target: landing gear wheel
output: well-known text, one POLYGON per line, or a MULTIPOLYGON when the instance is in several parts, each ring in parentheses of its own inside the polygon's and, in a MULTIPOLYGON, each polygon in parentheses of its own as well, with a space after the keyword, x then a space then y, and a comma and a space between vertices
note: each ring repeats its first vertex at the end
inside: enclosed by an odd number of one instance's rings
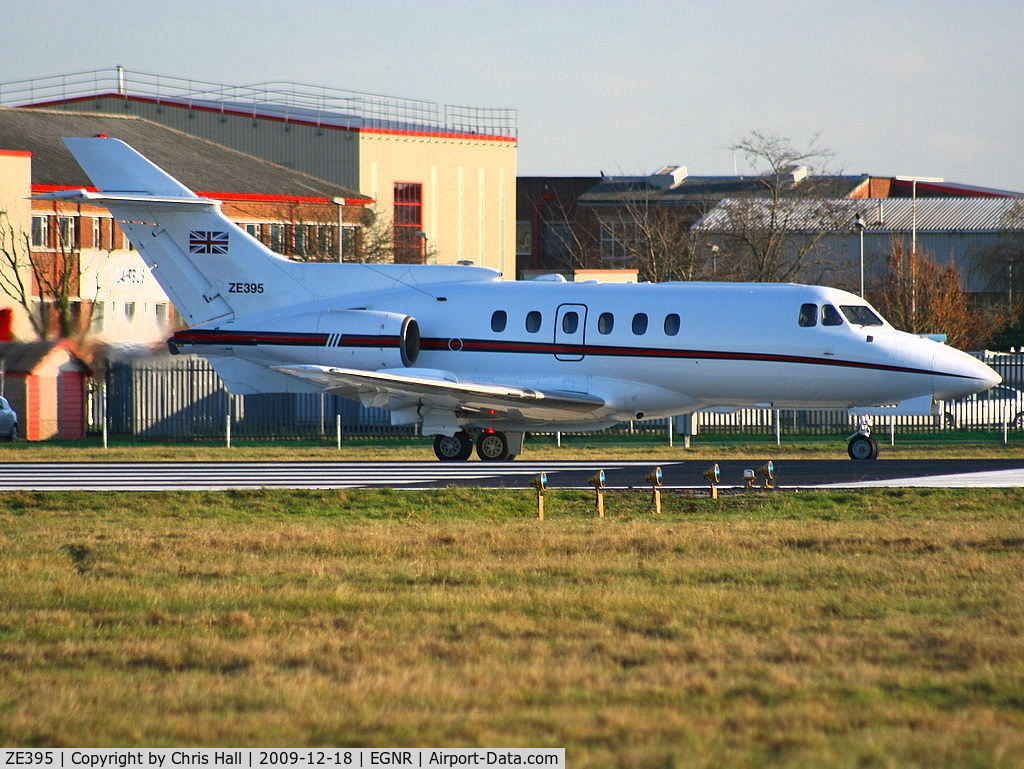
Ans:
POLYGON ((851 459, 858 460, 873 460, 877 458, 879 451, 878 443, 873 437, 866 435, 856 435, 849 440, 848 447, 848 453, 851 459))
POLYGON ((508 441, 504 433, 500 432, 482 432, 477 441, 477 453, 480 459, 484 461, 507 461, 510 457, 508 441))
POLYGON ((442 461, 463 461, 468 459, 472 452, 472 438, 468 433, 461 431, 451 436, 437 435, 434 440, 434 451, 437 458, 442 461))

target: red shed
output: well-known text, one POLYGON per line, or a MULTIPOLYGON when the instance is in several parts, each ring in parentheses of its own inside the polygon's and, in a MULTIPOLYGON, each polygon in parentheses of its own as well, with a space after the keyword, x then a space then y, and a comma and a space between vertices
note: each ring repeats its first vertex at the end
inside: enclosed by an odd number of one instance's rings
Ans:
POLYGON ((9 401, 18 414, 21 435, 27 440, 66 439, 84 438, 86 431, 86 380, 90 374, 89 368, 75 353, 71 344, 66 341, 58 342, 0 343, 0 391, 9 401))

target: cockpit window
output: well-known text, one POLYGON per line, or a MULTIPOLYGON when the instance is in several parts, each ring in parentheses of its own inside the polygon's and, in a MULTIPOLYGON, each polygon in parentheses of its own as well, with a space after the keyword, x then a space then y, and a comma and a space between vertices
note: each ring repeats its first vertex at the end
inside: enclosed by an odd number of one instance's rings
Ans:
POLYGON ((883 321, 874 313, 872 309, 864 305, 844 305, 839 307, 850 323, 854 325, 867 326, 879 326, 883 325, 883 321))
POLYGON ((817 325, 818 308, 816 304, 807 303, 801 305, 799 317, 799 326, 804 327, 813 327, 817 325))
POLYGON ((821 310, 822 322, 822 326, 839 326, 843 324, 842 316, 834 306, 827 304, 822 306, 821 310))

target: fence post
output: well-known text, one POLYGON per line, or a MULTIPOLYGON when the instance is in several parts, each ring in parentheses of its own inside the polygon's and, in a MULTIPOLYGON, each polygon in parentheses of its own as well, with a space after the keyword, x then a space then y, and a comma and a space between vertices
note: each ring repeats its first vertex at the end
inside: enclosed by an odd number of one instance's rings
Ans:
POLYGON ((225 432, 226 436, 226 447, 231 449, 231 424, 232 420, 231 413, 231 402, 229 397, 227 412, 225 418, 225 424, 226 428, 225 432))
POLYGON ((340 451, 342 444, 342 419, 341 414, 336 414, 336 435, 337 447, 340 451))
POLYGON ((777 446, 781 446, 781 433, 780 410, 776 409, 774 412, 775 432, 775 438, 777 446))
POLYGON ((106 380, 101 383, 102 393, 102 445, 104 449, 108 449, 108 419, 107 396, 106 380))

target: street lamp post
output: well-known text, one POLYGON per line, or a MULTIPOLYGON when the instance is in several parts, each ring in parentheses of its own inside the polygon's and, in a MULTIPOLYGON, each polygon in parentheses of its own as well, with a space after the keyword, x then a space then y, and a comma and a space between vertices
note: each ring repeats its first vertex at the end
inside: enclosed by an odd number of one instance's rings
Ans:
POLYGON ((859 231, 860 249, 860 295, 863 299, 865 295, 864 266, 864 232, 867 225, 859 212, 855 215, 854 226, 859 231))
POLYGON ((918 182, 935 183, 940 183, 945 180, 940 177, 927 177, 895 176, 897 181, 910 181, 912 185, 912 214, 911 283, 911 317, 916 320, 916 274, 917 270, 916 253, 917 218, 916 192, 918 182))

